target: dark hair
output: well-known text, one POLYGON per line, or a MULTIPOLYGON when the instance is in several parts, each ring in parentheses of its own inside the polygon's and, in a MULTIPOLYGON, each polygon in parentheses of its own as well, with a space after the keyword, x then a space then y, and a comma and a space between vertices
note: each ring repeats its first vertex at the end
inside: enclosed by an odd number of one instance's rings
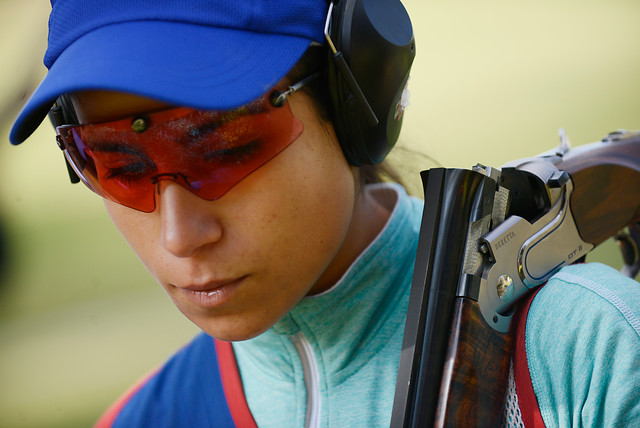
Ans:
MULTIPOLYGON (((328 69, 327 61, 329 60, 325 46, 314 45, 309 47, 305 53, 289 73, 288 77, 291 82, 299 81, 317 71, 328 69)), ((332 105, 330 97, 330 92, 328 88, 328 78, 327 73, 322 73, 319 78, 315 79, 306 85, 303 89, 310 97, 313 101, 318 115, 321 119, 328 122, 332 122, 333 116, 332 105)), ((402 182, 398 175, 385 161, 380 164, 374 165, 359 165, 360 179, 361 184, 378 183, 384 181, 402 182)))

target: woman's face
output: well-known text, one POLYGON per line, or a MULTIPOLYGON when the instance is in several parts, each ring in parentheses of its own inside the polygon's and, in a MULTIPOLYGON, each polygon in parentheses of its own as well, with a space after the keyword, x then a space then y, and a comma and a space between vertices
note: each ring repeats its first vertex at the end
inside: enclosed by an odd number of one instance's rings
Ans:
MULTIPOLYGON (((306 295, 318 293, 330 287, 378 232, 388 215, 363 192, 358 192, 356 170, 347 164, 331 126, 320 122, 309 98, 302 92, 288 98, 292 113, 305 124, 302 134, 282 152, 242 180, 217 201, 205 201, 172 181, 159 181, 155 212, 145 213, 105 200, 108 212, 115 224, 146 267, 162 286, 182 313, 207 333, 222 340, 243 340, 256 336, 270 327, 306 295)), ((104 91, 91 91, 74 94, 73 99, 81 124, 105 121, 159 109, 162 105, 155 101, 131 95, 104 91)))

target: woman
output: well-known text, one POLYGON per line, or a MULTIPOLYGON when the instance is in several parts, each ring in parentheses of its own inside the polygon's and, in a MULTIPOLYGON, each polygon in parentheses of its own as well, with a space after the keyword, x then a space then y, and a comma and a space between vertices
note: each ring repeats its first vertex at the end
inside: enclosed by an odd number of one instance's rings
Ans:
MULTIPOLYGON (((320 0, 225 2, 128 1, 121 4, 62 0, 53 2, 46 64, 51 71, 18 118, 10 137, 15 144, 27 138, 55 101, 51 116, 58 125, 58 142, 80 179, 102 197, 114 223, 181 312, 204 332, 111 408, 98 426, 324 426, 385 426, 389 423, 422 205, 396 184, 381 184, 377 167, 396 141, 406 100, 403 94, 414 50, 410 24, 400 3, 344 1, 330 7, 320 0)), ((554 396, 552 391, 541 397, 541 408, 554 396)), ((618 389, 630 397, 629 387, 618 389)))

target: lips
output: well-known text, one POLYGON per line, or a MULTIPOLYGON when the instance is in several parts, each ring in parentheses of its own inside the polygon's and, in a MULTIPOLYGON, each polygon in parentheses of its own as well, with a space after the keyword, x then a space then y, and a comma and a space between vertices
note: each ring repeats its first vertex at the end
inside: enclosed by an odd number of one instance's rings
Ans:
POLYGON ((200 307, 209 309, 224 305, 232 296, 237 288, 248 278, 244 276, 238 278, 219 281, 213 281, 202 284, 193 284, 182 287, 178 286, 174 286, 187 300, 200 307))

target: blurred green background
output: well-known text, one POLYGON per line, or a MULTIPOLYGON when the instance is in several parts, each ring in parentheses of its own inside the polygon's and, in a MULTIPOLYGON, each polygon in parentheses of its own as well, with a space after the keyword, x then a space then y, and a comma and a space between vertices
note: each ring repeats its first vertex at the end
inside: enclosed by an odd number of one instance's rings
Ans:
MULTIPOLYGON (((44 74, 42 59, 46 45, 46 24, 50 8, 47 0, 0 0, 0 218, 6 237, 8 256, 0 287, 0 427, 87 427, 126 387, 163 360, 196 332, 148 275, 103 212, 101 200, 79 185, 70 185, 50 124, 45 123, 27 143, 17 148, 8 145, 8 126, 44 74)), ((405 4, 413 18, 418 51, 410 86, 412 95, 401 140, 403 146, 426 153, 425 159, 412 162, 416 169, 434 166, 469 167, 479 162, 497 167, 509 160, 534 155, 558 145, 557 128, 564 127, 574 145, 596 141, 613 129, 640 129, 640 56, 638 52, 640 4, 637 0, 492 0, 480 2, 468 0, 405 0, 405 4)), ((620 266, 610 243, 594 257, 620 266)))

